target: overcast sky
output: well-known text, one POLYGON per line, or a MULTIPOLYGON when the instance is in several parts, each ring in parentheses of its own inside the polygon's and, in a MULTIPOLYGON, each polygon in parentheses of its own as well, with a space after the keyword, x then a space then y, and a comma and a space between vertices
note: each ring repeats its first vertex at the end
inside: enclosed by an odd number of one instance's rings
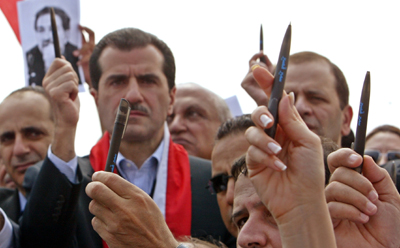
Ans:
MULTIPOLYGON (((259 50, 259 32, 260 24, 264 25, 264 50, 274 64, 276 63, 284 33, 288 24, 292 23, 292 40, 291 53, 303 51, 313 51, 325 56, 340 67, 346 76, 350 90, 350 103, 355 113, 351 127, 355 131, 359 100, 366 71, 371 71, 371 94, 368 130, 382 124, 389 124, 400 126, 400 117, 399 113, 400 99, 398 95, 400 84, 397 74, 400 70, 400 43, 398 1, 216 1, 139 1, 117 0, 109 1, 81 0, 81 24, 95 30, 97 42, 107 33, 123 27, 136 27, 154 34, 166 42, 174 53, 177 68, 176 83, 193 82, 200 84, 225 98, 237 95, 243 111, 250 114, 256 106, 239 85, 248 71, 248 60, 259 50)), ((0 50, 1 86, 0 101, 13 90, 24 86, 24 70, 22 49, 1 12, 0 17, 1 45, 0 50)), ((76 147, 78 155, 85 155, 101 135, 95 105, 89 93, 80 93, 81 103, 81 117, 78 127, 76 147)))

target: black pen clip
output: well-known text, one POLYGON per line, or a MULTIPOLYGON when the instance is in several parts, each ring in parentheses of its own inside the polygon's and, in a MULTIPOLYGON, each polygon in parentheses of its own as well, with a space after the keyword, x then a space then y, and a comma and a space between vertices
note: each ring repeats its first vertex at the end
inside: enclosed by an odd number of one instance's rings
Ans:
MULTIPOLYGON (((368 118, 369 107, 370 95, 370 73, 369 70, 366 74, 364 83, 361 96, 359 109, 357 123, 357 127, 354 145, 352 145, 353 150, 363 157, 364 156, 365 142, 368 118)), ((360 166, 354 169, 356 170, 356 171, 360 173, 362 172, 363 162, 362 162, 360 166)))

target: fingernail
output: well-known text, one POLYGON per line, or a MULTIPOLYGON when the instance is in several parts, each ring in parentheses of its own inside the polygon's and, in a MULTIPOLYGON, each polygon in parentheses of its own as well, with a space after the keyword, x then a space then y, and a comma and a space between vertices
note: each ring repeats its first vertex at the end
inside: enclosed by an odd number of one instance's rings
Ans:
POLYGON ((353 154, 349 156, 348 161, 349 163, 353 163, 357 161, 359 157, 358 155, 354 154, 353 154))
POLYGON ((368 202, 367 201, 367 205, 366 207, 368 212, 373 213, 375 212, 377 208, 376 205, 372 204, 374 203, 368 202))
POLYGON ((261 67, 260 66, 259 64, 256 64, 252 66, 251 69, 253 71, 257 68, 261 67))
POLYGON ((290 92, 289 95, 290 101, 292 106, 294 106, 295 100, 295 96, 293 92, 290 92))
POLYGON ((368 222, 369 218, 370 217, 364 214, 365 213, 360 213, 360 219, 362 223, 364 223, 368 222))
POLYGON ((287 168, 287 166, 280 161, 279 160, 275 160, 274 162, 275 166, 277 166, 281 171, 285 171, 287 168))
POLYGON ((369 200, 373 202, 377 200, 379 196, 378 195, 376 191, 375 190, 371 190, 373 191, 369 192, 368 197, 369 200))
POLYGON ((272 118, 271 120, 267 115, 264 114, 260 116, 260 120, 262 123, 264 128, 266 128, 269 123, 272 122, 272 118))
POLYGON ((271 143, 268 143, 268 147, 274 154, 278 154, 281 150, 282 148, 278 145, 273 142, 269 142, 271 143))

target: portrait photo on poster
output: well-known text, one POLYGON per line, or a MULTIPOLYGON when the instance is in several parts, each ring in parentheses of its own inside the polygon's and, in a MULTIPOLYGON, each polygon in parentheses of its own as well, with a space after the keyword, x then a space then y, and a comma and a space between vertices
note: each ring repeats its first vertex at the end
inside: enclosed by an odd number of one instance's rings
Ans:
POLYGON ((59 0, 26 0, 17 2, 20 33, 25 67, 26 85, 41 85, 45 74, 56 56, 53 41, 53 37, 51 21, 51 8, 54 9, 55 18, 60 49, 61 54, 71 63, 79 78, 79 90, 84 91, 83 83, 84 81, 84 76, 82 68, 76 64, 80 58, 74 56, 73 52, 81 48, 82 44, 80 31, 78 27, 80 20, 80 4, 79 0, 71 0, 67 1, 59 0))

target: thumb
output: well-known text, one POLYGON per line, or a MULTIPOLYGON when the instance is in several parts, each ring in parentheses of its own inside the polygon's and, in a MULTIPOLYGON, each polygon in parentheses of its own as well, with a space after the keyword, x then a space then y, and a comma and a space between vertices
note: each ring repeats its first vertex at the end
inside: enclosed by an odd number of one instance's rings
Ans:
POLYGON ((286 137, 295 142, 303 144, 303 145, 312 141, 312 143, 316 142, 320 143, 318 136, 311 131, 304 122, 301 117, 294 105, 294 95, 292 91, 288 96, 285 92, 280 102, 279 107, 279 118, 278 122, 283 131, 286 135, 286 137))
POLYGON ((382 168, 375 163, 371 157, 367 156, 364 157, 363 168, 363 174, 374 186, 374 187, 379 195, 384 195, 388 194, 389 195, 394 194, 398 195, 397 190, 388 172, 383 168, 382 168))

